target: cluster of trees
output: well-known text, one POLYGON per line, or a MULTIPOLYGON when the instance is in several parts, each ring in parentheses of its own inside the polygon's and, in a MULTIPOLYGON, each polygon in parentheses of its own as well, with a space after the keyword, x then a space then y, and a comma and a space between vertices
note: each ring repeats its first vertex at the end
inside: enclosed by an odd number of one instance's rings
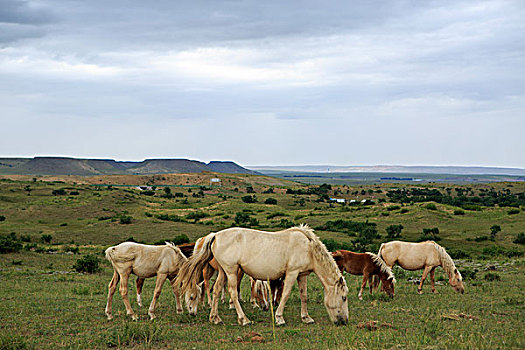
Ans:
POLYGON ((485 206, 492 207, 496 205, 503 207, 518 207, 525 204, 525 193, 522 192, 513 194, 509 191, 499 191, 497 192, 493 190, 481 191, 477 197, 472 192, 468 196, 468 192, 460 188, 456 189, 456 196, 452 196, 451 191, 449 191, 445 194, 437 189, 419 188, 403 188, 389 191, 386 194, 392 202, 402 203, 433 202, 451 205, 468 209, 472 206, 485 206))

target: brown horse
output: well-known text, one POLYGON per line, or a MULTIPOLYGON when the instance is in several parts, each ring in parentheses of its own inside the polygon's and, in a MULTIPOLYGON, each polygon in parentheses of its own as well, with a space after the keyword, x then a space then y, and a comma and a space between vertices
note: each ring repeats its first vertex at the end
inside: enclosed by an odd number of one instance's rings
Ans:
POLYGON ((332 253, 332 255, 342 273, 343 271, 355 275, 363 275, 363 281, 358 295, 358 299, 362 300, 362 294, 368 280, 369 283, 370 293, 372 293, 372 276, 378 275, 382 283, 382 290, 393 298, 394 296, 394 288, 395 278, 390 268, 385 264, 383 260, 373 253, 356 253, 345 250, 338 250, 332 253))

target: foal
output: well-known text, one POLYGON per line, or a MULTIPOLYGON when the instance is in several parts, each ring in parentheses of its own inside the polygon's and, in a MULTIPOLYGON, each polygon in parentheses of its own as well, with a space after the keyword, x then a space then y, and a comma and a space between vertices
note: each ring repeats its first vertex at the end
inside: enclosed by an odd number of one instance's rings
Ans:
MULTIPOLYGON (((182 265, 187 259, 176 246, 168 242, 163 246, 153 246, 129 242, 125 242, 116 246, 110 247, 105 251, 106 257, 111 263, 114 269, 113 277, 108 287, 108 298, 105 312, 109 320, 113 319, 111 310, 113 294, 120 279, 120 285, 119 290, 125 304, 127 315, 131 316, 133 320, 139 319, 132 309, 128 297, 128 281, 131 273, 137 275, 137 288, 141 290, 144 279, 157 276, 156 284, 153 299, 148 310, 148 314, 152 320, 156 317, 154 313, 157 300, 160 295, 162 287, 166 279, 170 281, 175 295, 178 314, 183 312, 179 296, 179 292, 174 283, 178 272, 182 265)), ((190 293, 186 293, 185 298, 189 314, 195 314, 197 310, 198 299, 199 295, 195 295, 190 293)), ((138 297, 140 302, 140 293, 138 297)))
POLYGON ((391 269, 387 266, 383 260, 373 253, 356 253, 345 250, 338 250, 332 253, 332 255, 341 272, 345 271, 348 273, 355 275, 363 275, 363 281, 358 295, 358 299, 362 300, 362 294, 368 280, 369 283, 370 293, 372 293, 372 286, 371 279, 373 275, 378 275, 382 283, 382 290, 393 298, 394 296, 394 284, 396 281, 391 269))

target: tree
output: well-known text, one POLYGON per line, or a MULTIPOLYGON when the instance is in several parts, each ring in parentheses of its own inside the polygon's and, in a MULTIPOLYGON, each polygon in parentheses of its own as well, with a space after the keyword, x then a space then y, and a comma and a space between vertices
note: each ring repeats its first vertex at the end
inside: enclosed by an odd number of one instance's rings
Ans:
POLYGON ((387 236, 389 238, 400 238, 401 236, 401 232, 404 227, 400 224, 396 225, 391 225, 386 228, 387 236))
POLYGON ((501 227, 498 225, 494 225, 490 227, 491 232, 491 236, 495 238, 497 234, 497 233, 501 231, 501 227))

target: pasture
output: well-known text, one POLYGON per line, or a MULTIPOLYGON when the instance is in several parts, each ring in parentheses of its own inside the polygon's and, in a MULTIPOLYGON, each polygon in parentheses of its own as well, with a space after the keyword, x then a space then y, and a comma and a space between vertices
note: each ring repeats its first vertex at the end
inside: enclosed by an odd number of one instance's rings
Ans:
MULTIPOLYGON (((0 187, 0 234, 7 242, 19 243, 18 249, 0 255, 0 349, 33 348, 175 348, 179 349, 234 348, 427 349, 498 348, 519 349, 525 347, 525 265, 523 245, 514 243, 519 233, 525 232, 525 214, 523 210, 500 206, 483 206, 454 215, 460 209, 448 204, 419 202, 397 204, 388 201, 387 190, 411 186, 390 184, 349 187, 332 187, 327 194, 331 196, 373 200, 375 204, 364 206, 337 205, 316 194, 285 193, 290 187, 272 187, 254 177, 242 176, 229 186, 219 188, 171 187, 171 197, 161 186, 152 194, 129 188, 111 188, 61 182, 1 180, 0 187), (200 308, 196 317, 176 314, 175 299, 167 283, 157 304, 156 321, 149 321, 147 310, 154 288, 154 279, 146 280, 143 290, 144 307, 138 308, 135 298, 134 278, 129 282, 130 300, 140 320, 134 323, 126 314, 120 294, 115 294, 113 305, 114 320, 107 321, 104 310, 112 268, 103 257, 103 250, 129 238, 151 244, 185 234, 192 240, 216 230, 238 225, 273 231, 304 222, 316 229, 338 219, 373 223, 381 237, 375 237, 365 246, 375 253, 380 242, 387 241, 386 228, 393 224, 403 224, 400 240, 416 241, 424 228, 438 227, 441 245, 463 257, 454 259, 465 280, 465 295, 457 294, 449 285, 441 267, 436 271, 437 293, 431 295, 428 280, 423 286, 424 295, 417 295, 417 286, 408 279, 420 277, 421 271, 409 272, 394 268, 398 282, 393 300, 380 292, 370 296, 366 289, 361 302, 357 297, 362 277, 345 275, 349 289, 349 325, 337 327, 330 323, 324 304, 321 284, 313 274, 308 279, 308 308, 315 325, 301 324, 299 294, 295 285, 285 310, 286 326, 273 329, 271 314, 251 308, 247 278, 242 282, 243 309, 254 324, 246 327, 238 327, 235 312, 222 303, 219 312, 225 324, 216 326, 208 323, 209 307, 200 308), (76 261, 87 254, 94 254, 100 258, 101 272, 92 274, 76 273, 73 267, 76 261), (492 239, 478 239, 490 235, 493 224, 502 228, 492 239), (256 197, 253 203, 246 196, 256 197)), ((469 191, 479 195, 484 188, 518 195, 525 190, 525 183, 468 185, 469 191)), ((360 237, 358 232, 315 229, 320 238, 351 245, 360 237)), ((445 185, 425 185, 445 191, 445 185)), ((293 185, 294 190, 304 189, 308 186, 293 185)), ((450 185, 453 189, 466 187, 450 185)))

